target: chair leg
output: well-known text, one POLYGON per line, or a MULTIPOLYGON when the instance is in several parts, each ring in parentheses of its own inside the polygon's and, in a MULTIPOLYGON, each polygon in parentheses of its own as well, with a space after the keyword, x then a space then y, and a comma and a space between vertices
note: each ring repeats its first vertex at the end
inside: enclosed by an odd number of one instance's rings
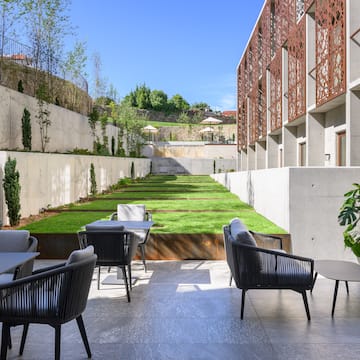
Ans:
POLYGON ((97 289, 100 290, 100 272, 101 268, 99 265, 98 270, 97 285, 97 289))
POLYGON ((131 291, 132 289, 132 277, 131 268, 131 264, 129 264, 128 267, 129 281, 129 285, 131 291))
POLYGON ((146 262, 145 257, 145 244, 140 244, 139 247, 140 247, 142 260, 144 267, 145 272, 147 272, 146 262))
POLYGON ((91 353, 85 328, 82 317, 82 315, 76 318, 76 319, 84 345, 89 359, 92 355, 91 353))
POLYGON ((7 350, 9 341, 10 333, 10 325, 7 323, 3 323, 2 327, 2 331, 1 350, 0 359, 2 360, 6 360, 7 354, 7 350))
POLYGON ((307 316, 307 319, 310 321, 311 320, 309 308, 307 299, 307 295, 305 290, 304 290, 300 293, 302 293, 302 297, 303 297, 304 304, 307 316))
POLYGON ((131 302, 129 287, 128 282, 126 271, 126 267, 124 266, 120 267, 122 268, 124 280, 126 289, 128 302, 131 302))
POLYGON ((244 308, 245 303, 245 299, 246 289, 242 289, 242 296, 241 311, 241 320, 243 320, 244 308))
POLYGON ((60 360, 60 351, 61 333, 61 325, 58 325, 54 326, 55 330, 55 360, 60 360))
POLYGON ((310 292, 312 293, 313 288, 317 279, 318 274, 316 271, 315 273, 312 285, 310 292))
POLYGON ((22 355, 23 353, 24 348, 25 344, 28 331, 29 325, 30 324, 24 324, 24 325, 21 341, 19 353, 19 355, 22 355))

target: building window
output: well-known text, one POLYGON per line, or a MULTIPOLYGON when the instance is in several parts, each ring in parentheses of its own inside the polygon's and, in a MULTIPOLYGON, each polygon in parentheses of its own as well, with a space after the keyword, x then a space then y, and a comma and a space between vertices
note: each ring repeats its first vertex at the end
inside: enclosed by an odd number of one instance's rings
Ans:
POLYGON ((336 165, 339 166, 346 166, 346 133, 344 130, 343 132, 337 133, 337 161, 336 165))
POLYGON ((305 142, 303 143, 299 143, 299 166, 306 166, 306 144, 305 142))

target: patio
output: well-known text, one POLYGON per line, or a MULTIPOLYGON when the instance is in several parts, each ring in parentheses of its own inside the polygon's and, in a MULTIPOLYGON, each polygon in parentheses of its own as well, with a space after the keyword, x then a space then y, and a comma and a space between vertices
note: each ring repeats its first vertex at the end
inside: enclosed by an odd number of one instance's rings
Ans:
MULTIPOLYGON (((139 278, 132 290, 132 301, 128 304, 124 286, 102 285, 100 292, 96 288, 95 272, 84 318, 85 325, 94 359, 185 359, 317 359, 358 359, 360 352, 359 334, 360 330, 360 283, 350 283, 350 296, 346 295, 345 284, 340 284, 334 319, 330 316, 334 281, 319 277, 313 291, 308 297, 312 320, 308 323, 301 296, 293 291, 250 290, 247 295, 244 320, 239 320, 241 291, 234 287, 228 287, 229 272, 225 261, 148 261, 148 272, 144 273, 140 260, 133 263, 133 276, 139 278)), ((13 349, 8 352, 8 359, 52 359, 54 355, 54 331, 47 325, 31 325, 23 356, 17 356, 22 327, 12 328, 13 349)), ((86 359, 86 354, 75 321, 63 325, 61 351, 62 359, 86 359)), ((41 267, 55 262, 47 260, 37 260, 35 267, 41 267)), ((102 270, 102 279, 108 275, 105 266, 102 270)))

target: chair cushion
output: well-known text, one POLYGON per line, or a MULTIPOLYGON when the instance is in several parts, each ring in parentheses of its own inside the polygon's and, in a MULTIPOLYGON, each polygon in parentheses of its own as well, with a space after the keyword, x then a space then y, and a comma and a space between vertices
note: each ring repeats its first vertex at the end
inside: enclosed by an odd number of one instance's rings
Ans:
MULTIPOLYGON (((258 272, 262 270, 261 261, 261 257, 259 252, 255 251, 247 251, 246 254, 246 261, 248 261, 249 266, 246 266, 246 268, 250 268, 254 271, 258 272)), ((255 240, 251 234, 247 231, 241 231, 237 233, 235 240, 240 243, 244 245, 255 247, 257 247, 255 240)))
POLYGON ((235 240, 237 235, 240 232, 247 231, 247 229, 245 225, 243 224, 239 218, 235 218, 231 220, 229 225, 230 229, 230 233, 235 240))
POLYGON ((26 230, 0 230, 0 252, 25 252, 28 250, 30 233, 26 230))
POLYGON ((144 204, 118 204, 117 207, 117 219, 121 221, 127 221, 125 220, 134 221, 141 221, 145 220, 145 216, 146 212, 144 204))
POLYGON ((73 251, 70 255, 66 263, 66 265, 69 265, 83 260, 93 255, 94 253, 94 248, 91 244, 89 247, 88 245, 85 249, 77 250, 73 251))

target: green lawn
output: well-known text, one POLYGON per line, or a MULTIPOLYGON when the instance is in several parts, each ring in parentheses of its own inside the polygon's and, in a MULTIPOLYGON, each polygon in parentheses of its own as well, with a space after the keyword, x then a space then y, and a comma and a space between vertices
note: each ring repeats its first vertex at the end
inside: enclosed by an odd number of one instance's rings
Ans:
POLYGON ((222 232, 222 226, 235 217, 240 217, 251 230, 268 233, 284 233, 284 231, 268 220, 255 212, 253 208, 242 202, 236 196, 207 176, 153 176, 131 184, 111 194, 99 195, 95 200, 84 203, 70 204, 61 208, 63 212, 23 227, 34 233, 75 233, 83 226, 98 219, 108 218, 115 211, 118 203, 143 203, 149 211, 152 211, 154 224, 151 233, 169 233, 186 234, 197 233, 218 234, 222 232))

